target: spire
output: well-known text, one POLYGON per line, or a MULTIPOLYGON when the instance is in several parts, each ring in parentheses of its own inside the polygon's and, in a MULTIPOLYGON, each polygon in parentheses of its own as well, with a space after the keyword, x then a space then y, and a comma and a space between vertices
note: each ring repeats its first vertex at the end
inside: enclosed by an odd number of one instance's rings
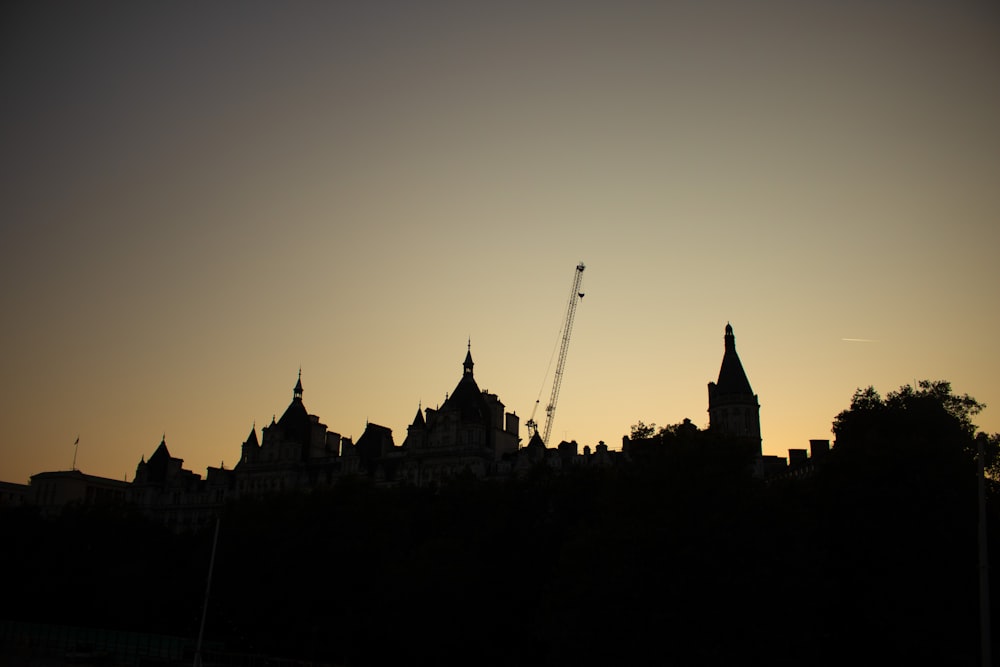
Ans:
POLYGON ((464 372, 456 387, 447 398, 441 409, 459 412, 462 421, 481 423, 488 418, 488 412, 483 395, 477 384, 473 374, 474 363, 471 354, 471 339, 467 348, 467 353, 463 364, 464 372))
POLYGON ((735 338, 731 324, 727 322, 724 339, 725 349, 726 353, 731 352, 735 353, 735 338))
POLYGON ((303 390, 301 379, 301 368, 300 368, 297 381, 293 391, 293 399, 277 423, 283 438, 288 441, 294 442, 304 445, 308 445, 310 441, 311 426, 310 418, 302 400, 303 390))
POLYGON ((471 356, 471 339, 470 337, 468 344, 467 356, 466 357, 463 364, 464 371, 464 375, 472 376, 474 363, 471 356))

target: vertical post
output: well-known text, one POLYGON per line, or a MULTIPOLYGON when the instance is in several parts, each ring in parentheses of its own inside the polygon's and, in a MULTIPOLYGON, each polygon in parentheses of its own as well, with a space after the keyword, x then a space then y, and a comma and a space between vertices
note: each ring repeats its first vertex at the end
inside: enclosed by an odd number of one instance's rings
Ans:
POLYGON ((216 521, 213 540, 203 604, 203 608, 202 613, 194 658, 194 667, 202 667, 202 659, 201 652, 209 599, 209 595, 213 572, 218 539, 221 516, 217 516, 216 521))
POLYGON ((978 509, 979 514, 978 529, 979 553, 979 573, 980 633, 981 666, 986 667, 992 667, 989 575, 985 493, 985 433, 979 433, 976 439, 977 445, 978 509))

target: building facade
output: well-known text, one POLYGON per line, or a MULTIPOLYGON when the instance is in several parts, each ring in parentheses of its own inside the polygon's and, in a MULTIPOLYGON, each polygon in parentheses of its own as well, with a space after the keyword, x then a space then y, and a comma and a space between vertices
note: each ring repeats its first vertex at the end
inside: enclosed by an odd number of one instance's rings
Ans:
POLYGON ((115 480, 86 474, 76 469, 70 470, 45 472, 34 475, 30 478, 29 493, 30 503, 39 509, 43 515, 55 515, 68 506, 120 505, 127 502, 130 489, 130 484, 123 480, 115 480))
POLYGON ((171 456, 164 437, 148 460, 143 457, 137 466, 135 478, 129 486, 128 502, 150 516, 170 526, 180 529, 200 526, 211 520, 230 494, 233 487, 233 472, 222 468, 208 468, 205 478, 183 467, 183 459, 171 456))
POLYGON ((479 389, 474 376, 470 344, 463 365, 463 373, 454 390, 439 408, 419 410, 408 429, 402 448, 401 479, 419 486, 438 481, 466 472, 480 478, 508 475, 519 446, 519 419, 516 413, 505 412, 505 407, 497 395, 479 389))
POLYGON ((292 401, 278 420, 261 429, 261 438, 258 442, 255 426, 242 446, 240 461, 233 470, 234 496, 253 495, 330 484, 343 472, 343 453, 351 454, 353 447, 350 439, 328 429, 316 415, 309 414, 303 402, 303 388, 300 373, 293 391, 292 401))

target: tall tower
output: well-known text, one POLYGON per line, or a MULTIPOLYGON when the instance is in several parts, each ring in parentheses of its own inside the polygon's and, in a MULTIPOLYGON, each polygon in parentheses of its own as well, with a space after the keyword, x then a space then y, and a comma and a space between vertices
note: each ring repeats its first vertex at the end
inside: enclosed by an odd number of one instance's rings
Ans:
POLYGON ((724 354, 717 382, 708 384, 710 429, 722 435, 730 437, 743 438, 756 443, 757 453, 761 455, 761 437, 758 396, 754 394, 735 347, 735 339, 732 326, 727 322, 724 339, 724 354))

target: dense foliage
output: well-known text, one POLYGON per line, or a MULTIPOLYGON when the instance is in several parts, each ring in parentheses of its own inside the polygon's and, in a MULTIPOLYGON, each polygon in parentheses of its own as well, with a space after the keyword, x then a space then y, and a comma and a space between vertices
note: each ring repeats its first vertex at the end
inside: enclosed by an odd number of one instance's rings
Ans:
MULTIPOLYGON (((803 479, 765 482, 752 476, 746 449, 683 424, 657 431, 627 466, 558 473, 540 467, 524 478, 495 484, 460 478, 437 489, 376 489, 360 478, 312 495, 291 494, 231 505, 223 516, 206 635, 234 650, 356 665, 700 664, 978 664, 976 501, 972 416, 981 405, 937 382, 880 396, 862 389, 833 425, 838 440, 825 466, 803 479)), ((123 512, 74 512, 50 522, 22 510, 1 515, 7 618, 196 635, 211 544, 211 531, 178 536, 123 512)), ((997 499, 990 494, 990 536, 998 535, 997 499)))

